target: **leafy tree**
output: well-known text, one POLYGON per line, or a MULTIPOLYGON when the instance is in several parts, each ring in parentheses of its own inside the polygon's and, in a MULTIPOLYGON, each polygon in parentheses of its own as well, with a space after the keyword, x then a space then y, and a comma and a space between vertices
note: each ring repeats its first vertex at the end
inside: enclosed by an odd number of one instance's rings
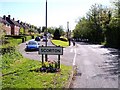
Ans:
POLYGON ((37 30, 40 35, 41 32, 41 28, 40 26, 37 30))
POLYGON ((105 8, 101 5, 95 4, 96 5, 92 5, 91 9, 89 11, 86 16, 86 17, 81 18, 76 26, 74 32, 73 30, 74 34, 74 37, 81 38, 85 38, 89 39, 90 42, 97 43, 102 43, 100 42, 104 41, 105 33, 106 30, 105 29, 106 24, 110 22, 109 16, 110 14, 109 9, 105 8))
POLYGON ((54 33, 54 37, 52 38, 56 39, 60 39, 60 35, 61 37, 60 32, 58 28, 56 28, 54 33))
POLYGON ((58 28, 61 36, 64 36, 65 34, 63 27, 64 26, 59 26, 59 28, 58 28))
POLYGON ((103 14, 102 14, 105 9, 101 6, 103 5, 96 4, 94 5, 92 5, 92 6, 88 13, 87 12, 87 16, 88 20, 92 23, 91 25, 91 29, 93 29, 92 33, 93 32, 92 34, 94 42, 95 42, 99 43, 103 41, 103 32, 104 34, 103 30, 102 26, 101 28, 102 24, 103 18, 102 20, 103 15, 102 17, 103 14))
POLYGON ((120 48, 120 0, 117 0, 113 2, 114 7, 113 11, 114 10, 112 15, 113 15, 111 20, 108 26, 107 27, 106 34, 106 38, 107 44, 106 45, 111 47, 120 48))
POLYGON ((46 28, 44 25, 42 28, 42 32, 45 32, 46 28))
POLYGON ((54 27, 50 27, 47 29, 49 33, 54 34, 55 30, 55 28, 54 27))
POLYGON ((20 34, 25 34, 25 31, 23 27, 21 27, 20 30, 20 34))

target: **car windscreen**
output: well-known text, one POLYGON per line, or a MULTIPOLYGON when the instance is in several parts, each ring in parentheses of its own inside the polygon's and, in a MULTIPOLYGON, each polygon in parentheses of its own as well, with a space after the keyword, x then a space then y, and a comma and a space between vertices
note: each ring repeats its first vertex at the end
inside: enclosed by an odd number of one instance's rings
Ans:
POLYGON ((37 45, 37 43, 32 41, 27 43, 29 44, 27 45, 37 45))

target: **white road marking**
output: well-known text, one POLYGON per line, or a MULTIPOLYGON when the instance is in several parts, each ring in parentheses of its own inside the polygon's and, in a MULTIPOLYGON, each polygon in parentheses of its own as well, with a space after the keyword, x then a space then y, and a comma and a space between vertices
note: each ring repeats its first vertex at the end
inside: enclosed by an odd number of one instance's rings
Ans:
POLYGON ((77 53, 76 48, 74 50, 75 53, 73 61, 73 66, 75 66, 76 57, 77 53))
POLYGON ((71 49, 70 52, 73 52, 73 49, 71 49))

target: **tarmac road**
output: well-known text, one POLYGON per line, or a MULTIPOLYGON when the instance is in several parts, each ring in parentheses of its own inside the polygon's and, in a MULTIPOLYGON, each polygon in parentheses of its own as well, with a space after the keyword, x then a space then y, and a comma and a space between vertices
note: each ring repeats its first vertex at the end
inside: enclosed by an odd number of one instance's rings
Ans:
POLYGON ((76 52, 75 64, 77 67, 77 73, 73 82, 71 86, 71 88, 117 88, 119 87, 118 82, 118 76, 120 73, 119 63, 120 59, 120 53, 117 49, 105 48, 101 45, 90 45, 82 42, 78 42, 80 43, 77 43, 76 52))

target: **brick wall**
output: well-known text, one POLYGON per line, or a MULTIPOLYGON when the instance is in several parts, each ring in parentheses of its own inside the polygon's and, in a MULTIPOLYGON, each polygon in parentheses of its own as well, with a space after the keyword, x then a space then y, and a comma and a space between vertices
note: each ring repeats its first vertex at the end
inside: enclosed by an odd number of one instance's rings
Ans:
POLYGON ((16 26, 15 25, 14 35, 19 35, 19 33, 20 27, 16 26))
POLYGON ((10 26, 6 24, 7 25, 3 24, 3 28, 5 31, 6 35, 11 35, 11 27, 10 26))

